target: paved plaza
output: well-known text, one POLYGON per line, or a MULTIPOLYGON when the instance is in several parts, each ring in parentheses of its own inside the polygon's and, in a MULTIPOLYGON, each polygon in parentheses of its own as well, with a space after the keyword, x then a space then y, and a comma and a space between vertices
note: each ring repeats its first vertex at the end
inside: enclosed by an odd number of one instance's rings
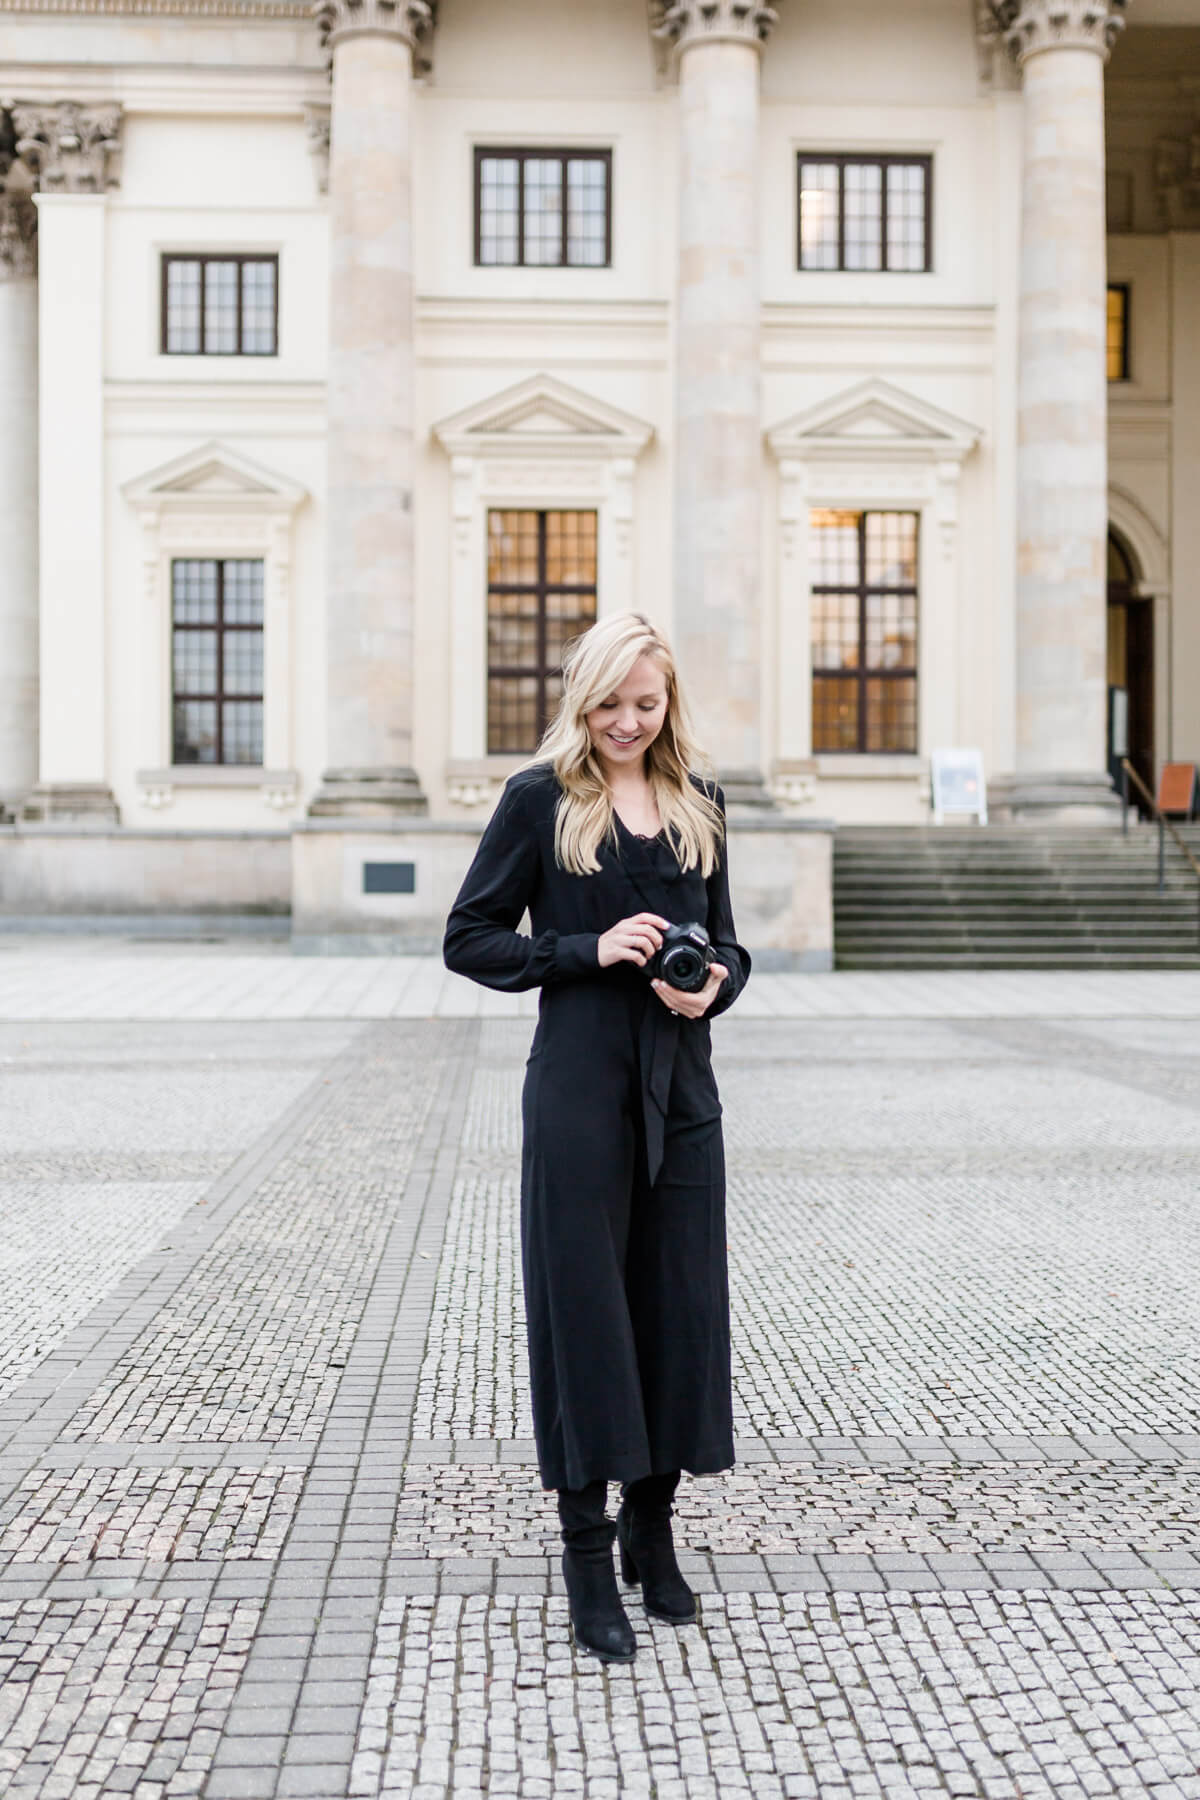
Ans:
POLYGON ((195 931, 190 942, 0 937, 0 1789, 25 1798, 301 1796, 850 1800, 945 1794, 1003 1800, 1200 1793, 1200 975, 763 975, 714 1034, 727 1126, 738 1468, 684 1484, 677 1519, 701 1619, 683 1630, 650 1623, 635 1596, 636 1663, 611 1669, 573 1653, 556 1561, 556 1518, 534 1469, 517 1260, 518 1098, 534 1003, 470 989, 429 960, 293 958, 277 939, 195 931))

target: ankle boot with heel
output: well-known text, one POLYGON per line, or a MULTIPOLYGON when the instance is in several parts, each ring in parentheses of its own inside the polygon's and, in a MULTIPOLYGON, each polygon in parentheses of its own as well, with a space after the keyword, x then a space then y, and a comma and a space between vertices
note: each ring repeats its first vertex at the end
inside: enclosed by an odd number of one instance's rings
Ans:
POLYGON ((622 1577, 628 1585, 641 1585, 646 1612, 676 1625, 691 1622, 696 1616, 695 1598, 678 1568, 671 1527, 671 1503, 680 1478, 677 1471, 664 1475, 652 1475, 624 1487, 617 1522, 622 1577))
POLYGON ((620 1598, 613 1563, 612 1549, 616 1526, 605 1516, 607 1483, 599 1481, 579 1490, 558 1489, 558 1507, 564 1545, 562 1566, 568 1597, 572 1627, 578 1647, 605 1661, 631 1662, 636 1653, 636 1637, 620 1598))

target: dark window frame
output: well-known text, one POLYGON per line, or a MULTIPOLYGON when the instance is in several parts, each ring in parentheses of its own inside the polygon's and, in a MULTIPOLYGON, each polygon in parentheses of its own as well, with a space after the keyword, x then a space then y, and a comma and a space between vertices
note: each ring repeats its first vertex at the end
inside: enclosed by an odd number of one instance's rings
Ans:
POLYGON ((590 270, 612 267, 613 221, 612 148, 599 149, 520 145, 476 145, 474 149, 473 202, 473 266, 489 269, 504 268, 568 268, 590 270), (571 161, 596 161, 605 167, 605 254, 603 263, 575 263, 568 260, 569 235, 567 165, 571 161), (562 215, 560 257, 556 263, 526 263, 525 258, 525 163, 531 160, 561 162, 562 215), (482 164, 488 158, 516 159, 518 166, 517 207, 517 256, 514 262, 500 263, 482 261, 482 164))
POLYGON ((858 742, 853 749, 826 749, 817 744, 814 733, 812 748, 813 755, 911 756, 919 754, 920 638, 920 514, 909 508, 870 507, 837 509, 858 512, 858 584, 811 583, 811 594, 858 595, 858 665, 853 668, 811 668, 815 702, 815 684, 820 679, 855 680, 858 690, 858 742), (869 667, 866 663, 868 597, 880 595, 896 595, 914 598, 916 659, 912 665, 888 669, 869 667), (916 578, 912 584, 874 584, 867 582, 867 517, 892 513, 915 520, 916 578), (914 746, 900 749, 880 749, 867 746, 867 682, 880 679, 912 680, 916 728, 914 746))
POLYGON ((547 707, 547 682, 560 671, 547 665, 547 600, 550 593, 590 597, 593 601, 593 620, 598 614, 599 562, 599 514, 595 507, 544 507, 490 508, 489 512, 526 512, 535 514, 538 524, 537 578, 535 582, 488 582, 485 630, 490 622, 490 603, 493 595, 522 595, 535 597, 537 604, 537 666, 525 664, 493 664, 488 650, 486 676, 489 692, 492 681, 536 678, 538 689, 535 738, 529 749, 492 751, 490 747, 491 732, 490 707, 485 713, 485 735, 491 755, 527 755, 537 748, 556 708, 547 707), (596 522, 596 573, 592 583, 549 582, 547 575, 547 522, 550 515, 568 512, 588 513, 596 522))
POLYGON ((254 358, 278 357, 279 350, 279 253, 245 251, 227 252, 188 252, 176 250, 160 253, 160 354, 172 356, 244 356, 254 358), (205 294, 207 265, 235 263, 238 267, 237 349, 211 352, 204 347, 205 294), (201 269, 200 312, 200 346, 194 350, 170 348, 168 341, 168 267, 175 263, 199 264, 201 269), (274 268, 272 326, 272 347, 268 352, 242 349, 244 318, 244 266, 249 263, 271 263, 274 268))
POLYGON ((1130 341, 1131 298, 1131 282, 1110 282, 1106 282, 1106 376, 1108 352, 1108 320, 1107 303, 1109 293, 1120 292, 1122 299, 1121 371, 1119 375, 1106 377, 1109 383, 1128 382, 1131 378, 1130 341))
POLYGON ((257 632, 265 641, 265 601, 266 571, 264 558, 239 556, 215 557, 180 556, 171 558, 171 679, 172 767, 264 767, 265 763, 227 762, 224 753, 224 705, 225 701, 256 702, 265 711, 264 694, 240 692, 226 695, 224 688, 224 637, 226 633, 257 632), (212 693, 177 693, 174 666, 176 633, 208 632, 216 635, 216 687, 212 693), (181 563, 213 563, 217 570, 216 616, 213 622, 192 621, 179 624, 175 618, 175 566, 181 563), (194 701, 215 704, 216 730, 216 755, 211 763, 181 762, 175 720, 176 705, 194 701), (263 571, 263 620, 257 623, 226 621, 224 614, 225 568, 229 562, 259 562, 263 571))
POLYGON ((912 275, 933 272, 934 160, 932 153, 906 153, 836 152, 805 150, 796 152, 796 270, 804 275, 843 273, 858 275, 885 274, 912 275), (922 166, 925 172, 924 257, 922 267, 914 269, 888 267, 888 205, 886 169, 897 166, 922 166), (816 269, 804 266, 802 227, 803 206, 801 171, 805 163, 820 163, 838 166, 838 261, 833 269, 816 269), (845 259, 845 187, 844 172, 847 166, 875 166, 881 169, 880 198, 880 238, 881 264, 878 269, 848 269, 845 259))

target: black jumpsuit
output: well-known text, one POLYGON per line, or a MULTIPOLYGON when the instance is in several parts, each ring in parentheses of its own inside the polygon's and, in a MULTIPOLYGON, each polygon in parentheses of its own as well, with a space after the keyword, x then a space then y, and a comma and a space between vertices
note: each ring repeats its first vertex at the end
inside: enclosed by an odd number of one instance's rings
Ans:
POLYGON ((711 1065, 709 1019, 732 1004, 748 978, 751 958, 736 941, 724 854, 707 882, 697 870, 683 872, 666 838, 640 839, 617 822, 618 845, 601 844, 598 874, 567 874, 554 860, 554 818, 559 789, 552 768, 522 771, 508 782, 448 919, 443 953, 448 967, 500 991, 541 987, 540 1010, 524 1083, 521 1236, 533 1414, 541 1479, 546 1487, 580 1488, 599 1478, 627 1482, 677 1469, 711 1473, 733 1464, 724 1164, 720 1105, 711 1065), (643 911, 705 925, 729 977, 702 1020, 672 1016, 635 964, 598 967, 597 939, 618 920, 643 911), (528 907, 534 935, 515 932, 528 907))

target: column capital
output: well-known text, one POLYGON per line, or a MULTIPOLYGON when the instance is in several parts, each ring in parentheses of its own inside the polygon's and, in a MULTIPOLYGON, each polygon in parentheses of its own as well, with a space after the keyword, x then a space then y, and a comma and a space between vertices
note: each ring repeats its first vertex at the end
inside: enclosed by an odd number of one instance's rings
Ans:
POLYGON ((16 136, 15 153, 36 179, 42 193, 101 194, 118 185, 123 112, 119 103, 88 106, 67 100, 49 104, 17 103, 10 108, 16 136))
POLYGON ((653 35, 681 52, 696 44, 712 42, 737 42, 761 49, 778 17, 776 8, 759 0, 650 0, 653 35))
POLYGON ((1010 56, 1020 68, 1033 55, 1055 49, 1081 49, 1094 51, 1106 60, 1125 23, 1126 0, 989 0, 989 5, 1010 56))
POLYGON ((431 35, 435 24, 436 0, 317 0, 310 11, 317 22, 322 46, 331 49, 348 37, 373 35, 396 39, 403 43, 415 54, 422 41, 431 35))

